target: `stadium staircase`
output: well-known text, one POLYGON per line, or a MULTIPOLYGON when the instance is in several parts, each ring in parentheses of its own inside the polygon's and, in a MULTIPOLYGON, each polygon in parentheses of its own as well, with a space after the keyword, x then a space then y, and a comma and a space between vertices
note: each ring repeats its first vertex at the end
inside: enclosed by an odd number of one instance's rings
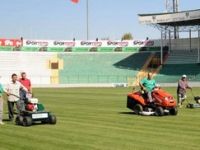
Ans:
MULTIPOLYGON (((132 83, 130 79, 128 85, 129 86, 135 87, 139 86, 139 82, 144 78, 147 77, 148 72, 151 72, 153 75, 153 77, 156 77, 157 73, 158 75, 161 69, 162 69, 162 65, 160 65, 160 53, 157 52, 151 53, 151 56, 150 54, 147 60, 146 58, 146 61, 141 70, 137 73, 136 77, 132 80, 132 83)), ((164 63, 165 63, 168 57, 168 53, 164 53, 164 63)))
POLYGON ((148 72, 149 72, 149 68, 148 67, 151 61, 155 55, 153 52, 146 61, 144 65, 140 71, 138 73, 134 81, 132 86, 138 86, 141 79, 147 76, 148 72))
MULTIPOLYGON (((159 70, 157 69, 160 67, 154 67, 156 68, 150 67, 150 65, 152 61, 157 55, 156 54, 158 53, 154 53, 154 52, 152 53, 148 53, 148 57, 144 58, 144 57, 139 58, 141 59, 139 60, 144 62, 143 65, 136 75, 136 76, 133 77, 128 79, 128 86, 130 87, 134 87, 138 86, 141 79, 147 76, 148 72, 152 72, 155 76, 156 74, 159 70)), ((144 55, 144 53, 141 53, 141 55, 144 55)))

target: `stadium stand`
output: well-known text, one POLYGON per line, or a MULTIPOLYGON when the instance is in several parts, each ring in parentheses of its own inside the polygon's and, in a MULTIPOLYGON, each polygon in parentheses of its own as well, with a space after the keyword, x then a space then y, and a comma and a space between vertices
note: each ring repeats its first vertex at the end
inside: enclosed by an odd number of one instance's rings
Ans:
POLYGON ((141 68, 144 64, 146 59, 149 57, 150 53, 134 53, 136 54, 130 53, 78 53, 71 53, 69 54, 59 54, 59 58, 64 60, 64 67, 62 71, 61 69, 59 73, 60 77, 60 83, 66 84, 69 83, 127 83, 128 78, 136 76, 136 75, 141 68))
POLYGON ((199 66, 197 63, 198 55, 197 57, 198 51, 194 49, 190 51, 184 49, 180 50, 176 49, 168 53, 168 47, 163 47, 164 65, 160 66, 160 47, 155 46, 151 47, 122 47, 118 46, 114 47, 61 47, 38 47, 33 46, 29 47, 23 46, 16 47, 8 46, 0 46, 0 69, 1 67, 0 73, 4 81, 9 81, 11 73, 19 73, 22 71, 26 71, 32 79, 34 84, 84 84, 91 83, 96 84, 123 83, 127 83, 131 85, 137 85, 141 78, 145 77, 148 71, 153 72, 157 81, 161 83, 172 82, 176 82, 182 74, 187 74, 192 82, 200 79, 199 66), (20 52, 13 52, 15 51, 22 51, 20 52))
POLYGON ((198 51, 196 50, 191 50, 193 51, 187 50, 175 50, 170 52, 167 59, 165 63, 160 70, 160 71, 155 77, 156 80, 160 83, 172 83, 176 82, 180 79, 181 75, 185 74, 188 75, 189 80, 192 81, 199 81, 200 79, 200 65, 197 63, 198 59, 198 51))
POLYGON ((3 83, 5 83, 5 84, 9 82, 11 77, 11 74, 15 73, 19 74, 20 72, 25 71, 27 72, 28 76, 30 76, 34 84, 45 84, 50 83, 50 79, 51 71, 52 70, 48 69, 48 63, 47 65, 48 59, 52 58, 52 54, 40 53, 33 53, 5 52, 1 52, 0 55, 0 74, 2 77, 3 83))
POLYGON ((171 51, 169 55, 168 60, 167 59, 166 64, 193 64, 197 63, 198 57, 198 51, 196 50, 191 50, 193 51, 187 50, 173 50, 175 51, 171 51))
POLYGON ((192 81, 199 81, 200 79, 200 65, 198 64, 167 64, 165 65, 164 65, 160 72, 155 78, 158 82, 163 83, 167 83, 165 82, 172 83, 177 82, 180 77, 184 74, 188 75, 189 80, 192 81))

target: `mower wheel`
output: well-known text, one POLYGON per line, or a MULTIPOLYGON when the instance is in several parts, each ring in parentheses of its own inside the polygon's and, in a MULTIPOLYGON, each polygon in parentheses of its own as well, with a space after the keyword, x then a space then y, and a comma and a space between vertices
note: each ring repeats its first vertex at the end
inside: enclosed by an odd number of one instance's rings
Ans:
POLYGON ((164 111, 162 107, 157 107, 155 110, 155 115, 158 116, 163 116, 164 115, 164 111))
POLYGON ((178 114, 178 110, 175 106, 175 108, 170 109, 170 111, 169 111, 171 115, 177 115, 178 114))
POLYGON ((186 108, 193 108, 191 104, 189 102, 186 106, 186 108))
POLYGON ((27 126, 27 127, 32 125, 32 118, 28 116, 26 116, 25 118, 24 116, 23 122, 23 126, 27 126))
POLYGON ((49 123, 49 120, 45 120, 41 121, 42 124, 46 124, 49 123))
POLYGON ((142 108, 141 104, 136 104, 133 109, 135 113, 135 114, 139 115, 143 110, 143 106, 142 108))
POLYGON ((56 124, 57 120, 55 115, 50 115, 49 118, 49 123, 52 124, 56 124))
POLYGON ((23 125, 23 116, 19 115, 17 116, 15 121, 16 125, 23 125))

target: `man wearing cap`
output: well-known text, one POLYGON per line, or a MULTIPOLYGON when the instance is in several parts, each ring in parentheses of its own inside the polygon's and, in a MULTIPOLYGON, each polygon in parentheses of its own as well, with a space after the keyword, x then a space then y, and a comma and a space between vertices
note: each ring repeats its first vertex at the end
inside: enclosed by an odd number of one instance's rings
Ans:
POLYGON ((187 76, 186 75, 182 75, 181 79, 178 81, 177 94, 178 106, 181 107, 183 102, 186 98, 186 89, 192 89, 188 84, 187 80, 187 76))

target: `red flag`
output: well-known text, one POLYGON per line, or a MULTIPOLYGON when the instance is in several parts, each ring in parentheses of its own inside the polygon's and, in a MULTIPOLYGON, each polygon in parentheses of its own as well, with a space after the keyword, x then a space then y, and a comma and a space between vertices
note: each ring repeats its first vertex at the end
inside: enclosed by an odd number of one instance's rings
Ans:
POLYGON ((75 4, 79 3, 79 0, 71 0, 71 2, 75 3, 75 4))

